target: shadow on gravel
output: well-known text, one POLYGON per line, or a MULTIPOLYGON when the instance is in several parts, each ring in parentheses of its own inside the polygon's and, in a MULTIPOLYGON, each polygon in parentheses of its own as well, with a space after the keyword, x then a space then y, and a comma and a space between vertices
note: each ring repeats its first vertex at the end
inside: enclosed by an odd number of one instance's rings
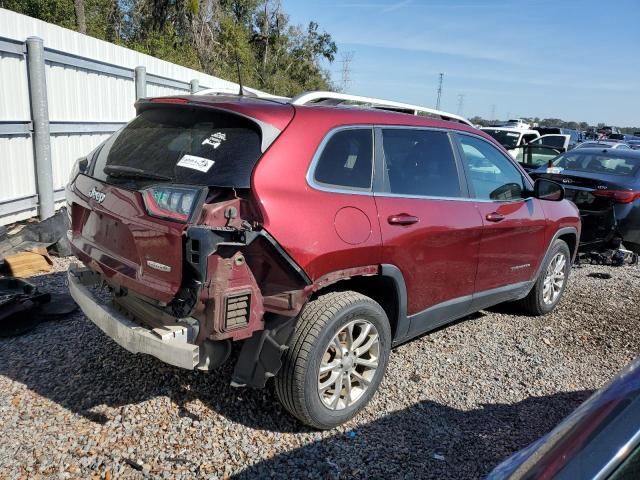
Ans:
POLYGON ((587 391, 561 393, 544 397, 532 397, 515 404, 495 404, 468 411, 457 410, 431 401, 425 401, 340 435, 327 438, 253 465, 234 477, 240 479, 269 478, 401 478, 472 479, 484 477, 501 461, 549 431, 593 392, 587 391))
MULTIPOLYGON (((280 406, 271 387, 263 390, 235 389, 230 384, 234 361, 233 356, 222 368, 209 374, 195 371, 187 371, 167 365, 150 356, 130 354, 112 341, 78 311, 66 319, 43 323, 24 335, 0 340, 0 374, 23 384, 36 393, 93 422, 103 424, 112 419, 100 412, 100 406, 119 408, 163 396, 168 397, 177 407, 180 416, 200 420, 198 415, 190 410, 189 403, 198 400, 231 421, 253 428, 284 432, 310 431, 294 420, 280 406)), ((49 292, 66 292, 66 272, 57 272, 30 278, 33 283, 49 292)))
MULTIPOLYGON (((109 339, 79 311, 66 320, 43 323, 26 335, 0 340, 0 374, 23 384, 36 393, 96 423, 103 424, 112 419, 100 412, 102 405, 117 409, 163 396, 169 398, 177 407, 180 416, 199 421, 199 416, 190 409, 190 402, 197 400, 229 420, 252 428, 281 432, 309 432, 281 408, 271 387, 264 390, 236 389, 229 386, 234 358, 218 371, 208 374, 183 370, 166 365, 150 356, 130 354, 109 339)), ((350 452, 351 462, 368 473, 368 461, 390 449, 395 453, 384 455, 400 466, 406 463, 450 470, 457 458, 477 456, 481 472, 492 466, 504 456, 523 446, 548 430, 587 396, 587 392, 563 394, 551 397, 533 398, 516 405, 491 405, 479 410, 463 412, 433 403, 423 403, 358 429, 354 440, 337 437, 304 448, 294 453, 278 457, 273 462, 256 466, 254 472, 268 471, 273 466, 284 465, 298 456, 317 462, 329 457, 327 465, 331 471, 332 452, 343 449, 350 452), (443 453, 448 460, 442 461, 431 459, 434 453, 443 453), (489 459, 484 458, 488 451, 501 453, 489 459)), ((58 272, 30 279, 37 285, 52 292, 66 292, 65 273, 58 272)), ((348 460, 337 466, 348 472, 348 460)), ((371 470, 369 476, 377 476, 377 471, 371 470)))

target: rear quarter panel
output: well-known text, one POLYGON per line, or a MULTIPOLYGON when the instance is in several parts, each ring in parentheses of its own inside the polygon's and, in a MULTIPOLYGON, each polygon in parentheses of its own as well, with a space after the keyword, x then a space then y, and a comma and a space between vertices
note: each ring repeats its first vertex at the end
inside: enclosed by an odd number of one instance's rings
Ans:
MULTIPOLYGON (((337 193, 317 190, 309 186, 306 180, 307 171, 318 146, 329 131, 337 126, 335 111, 319 109, 296 109, 296 116, 289 126, 265 154, 259 162, 253 173, 252 188, 261 212, 264 227, 299 265, 313 281, 328 273, 349 268, 380 264, 381 236, 375 203, 372 195, 337 193)), ((363 124, 354 120, 353 124, 363 124)))

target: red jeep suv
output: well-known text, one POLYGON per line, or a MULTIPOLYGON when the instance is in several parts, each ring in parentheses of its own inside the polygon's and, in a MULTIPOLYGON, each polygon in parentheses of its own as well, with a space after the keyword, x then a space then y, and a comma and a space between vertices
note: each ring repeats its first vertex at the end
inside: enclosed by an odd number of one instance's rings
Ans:
POLYGON ((307 106, 244 97, 203 95, 144 99, 137 104, 138 116, 76 164, 66 191, 72 226, 68 237, 84 269, 72 264, 68 274, 70 291, 88 318, 128 352, 150 354, 167 363, 187 369, 213 370, 228 359, 233 343, 240 343, 231 383, 237 386, 261 387, 274 376, 277 394, 285 408, 301 421, 316 428, 330 428, 347 421, 368 403, 379 385, 393 347, 471 313, 502 302, 518 301, 529 314, 542 315, 554 309, 564 291, 579 237, 580 225, 577 207, 563 199, 563 187, 545 178, 534 182, 490 136, 464 124, 374 109, 307 106))

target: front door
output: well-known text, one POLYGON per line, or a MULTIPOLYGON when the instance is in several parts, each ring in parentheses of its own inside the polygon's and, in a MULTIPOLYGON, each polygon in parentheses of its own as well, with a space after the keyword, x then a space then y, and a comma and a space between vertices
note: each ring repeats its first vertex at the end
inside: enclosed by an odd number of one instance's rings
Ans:
POLYGON ((532 279, 545 250, 545 233, 546 219, 539 200, 530 197, 525 193, 531 190, 531 185, 513 161, 488 141, 476 136, 456 133, 460 155, 466 171, 470 193, 474 197, 484 225, 479 251, 479 257, 476 281, 476 297, 485 307, 508 297, 516 290, 532 279))
POLYGON ((379 128, 376 133, 378 174, 375 196, 383 242, 382 263, 391 264, 400 269, 407 287, 407 313, 411 319, 408 335, 412 336, 436 327, 468 312, 474 290, 479 247, 483 223, 474 202, 469 199, 461 168, 455 158, 450 137, 446 132, 419 128, 389 128, 379 128))

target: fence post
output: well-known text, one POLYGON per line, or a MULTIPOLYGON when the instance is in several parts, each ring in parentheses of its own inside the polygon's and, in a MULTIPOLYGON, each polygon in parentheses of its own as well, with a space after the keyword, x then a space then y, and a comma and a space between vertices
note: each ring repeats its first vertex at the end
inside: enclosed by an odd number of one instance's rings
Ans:
POLYGON ((146 97, 146 68, 143 66, 136 66, 135 69, 135 95, 136 101, 141 98, 146 97))
POLYGON ((190 82, 190 90, 191 94, 195 94, 196 93, 200 90, 199 81, 198 79, 192 79, 190 82))
POLYGON ((39 218, 43 220, 54 215, 55 211, 54 202, 53 174, 52 169, 49 120, 43 39, 33 36, 26 39, 28 77, 31 112, 33 127, 33 137, 39 212, 39 218))

